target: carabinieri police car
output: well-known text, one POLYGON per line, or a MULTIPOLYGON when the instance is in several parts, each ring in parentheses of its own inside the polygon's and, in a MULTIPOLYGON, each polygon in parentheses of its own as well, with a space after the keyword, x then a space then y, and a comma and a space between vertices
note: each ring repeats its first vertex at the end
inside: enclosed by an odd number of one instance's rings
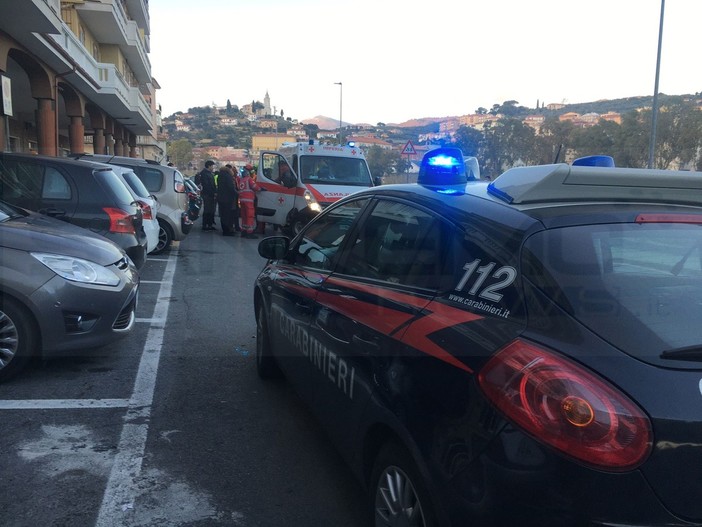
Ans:
POLYGON ((379 186, 346 197, 317 216, 295 239, 272 237, 260 241, 259 254, 268 260, 255 285, 258 373, 262 378, 283 374, 310 406, 369 493, 369 511, 376 526, 702 525, 702 177, 702 173, 618 168, 606 157, 585 158, 574 163, 512 168, 491 182, 467 180, 462 154, 457 149, 438 149, 425 155, 416 185, 379 186))

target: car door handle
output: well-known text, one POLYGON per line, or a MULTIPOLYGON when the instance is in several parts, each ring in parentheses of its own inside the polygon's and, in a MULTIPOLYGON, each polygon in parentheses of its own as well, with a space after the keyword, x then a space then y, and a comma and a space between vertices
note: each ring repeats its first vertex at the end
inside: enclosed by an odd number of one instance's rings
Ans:
POLYGON ((368 353, 372 351, 380 351, 380 345, 377 338, 365 339, 356 334, 352 335, 352 341, 354 345, 361 347, 361 352, 368 353))
POLYGON ((39 213, 54 217, 59 216, 65 216, 67 211, 63 210, 54 208, 45 208, 38 210, 39 213))
POLYGON ((298 311, 305 313, 311 313, 312 309, 310 305, 304 303, 298 302, 295 304, 298 311))

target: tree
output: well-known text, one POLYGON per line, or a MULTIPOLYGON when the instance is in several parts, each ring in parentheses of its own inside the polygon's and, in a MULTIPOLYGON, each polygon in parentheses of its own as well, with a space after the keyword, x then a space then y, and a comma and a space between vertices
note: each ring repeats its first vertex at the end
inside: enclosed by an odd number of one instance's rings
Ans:
POLYGON ((488 113, 488 111, 487 109, 483 107, 480 107, 475 110, 475 113, 479 115, 484 115, 488 113))
POLYGON ((167 145, 167 156, 170 161, 174 163, 179 170, 184 170, 193 159, 192 144, 186 139, 180 139, 167 145))
POLYGON ((319 131, 319 126, 315 124, 309 124, 305 124, 304 123, 303 128, 307 134, 307 136, 311 139, 316 139, 319 131))
POLYGON ((538 152, 536 145, 535 134, 532 128, 524 124, 518 119, 503 119, 494 123, 487 123, 484 128, 484 137, 478 157, 482 160, 481 174, 486 174, 488 178, 498 177, 505 169, 521 164, 533 164, 538 152))
POLYGON ((558 162, 563 162, 566 149, 571 147, 572 140, 571 138, 574 128, 572 121, 561 121, 556 117, 548 117, 544 122, 541 127, 539 135, 536 138, 536 162, 540 164, 548 164, 558 162))
POLYGON ((479 147, 483 140, 483 134, 478 130, 465 126, 460 126, 454 135, 453 140, 454 145, 460 149, 465 156, 478 156, 479 147))
POLYGON ((400 153, 396 151, 383 148, 373 144, 369 149, 366 155, 366 160, 369 166, 371 173, 374 177, 381 177, 393 173, 397 166, 400 157, 400 153))
POLYGON ((662 107, 658 118, 657 139, 654 168, 669 169, 674 162, 685 165, 695 160, 700 147, 702 136, 702 113, 695 105, 688 102, 682 102, 662 107))

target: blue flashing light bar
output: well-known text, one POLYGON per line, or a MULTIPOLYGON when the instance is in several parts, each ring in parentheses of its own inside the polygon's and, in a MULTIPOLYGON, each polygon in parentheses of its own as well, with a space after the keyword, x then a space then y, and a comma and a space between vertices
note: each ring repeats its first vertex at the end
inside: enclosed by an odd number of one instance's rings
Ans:
POLYGON ((460 149, 447 147, 448 148, 440 148, 427 152, 424 156, 421 163, 418 178, 418 184, 439 191, 450 194, 457 193, 462 193, 467 182, 467 175, 463 155, 460 149))
POLYGON ((602 167, 615 167, 614 159, 610 156, 604 155, 590 155, 592 156, 587 156, 576 159, 572 162, 572 166, 579 166, 602 167))

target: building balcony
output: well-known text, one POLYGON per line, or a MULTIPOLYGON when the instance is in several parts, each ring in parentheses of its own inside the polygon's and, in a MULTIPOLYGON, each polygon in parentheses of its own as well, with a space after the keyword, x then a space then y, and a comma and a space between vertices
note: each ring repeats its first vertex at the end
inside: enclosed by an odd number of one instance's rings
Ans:
POLYGON ((139 83, 145 83, 150 82, 151 74, 151 67, 147 52, 146 44, 141 36, 138 23, 133 20, 128 20, 118 0, 103 0, 99 2, 86 2, 75 6, 82 20, 99 43, 117 45, 127 60, 139 83))
POLYGON ((145 134, 152 129, 152 115, 150 106, 138 88, 130 86, 119 72, 116 65, 109 63, 98 63, 67 26, 63 26, 60 35, 45 35, 37 36, 37 40, 42 46, 33 46, 33 51, 52 68, 60 72, 62 77, 108 114, 135 134, 145 134))
POLYGON ((146 33, 150 34, 150 18, 148 8, 148 0, 126 0, 125 2, 131 18, 135 21, 140 28, 144 28, 146 33))
POLYGON ((3 2, 2 13, 0 20, 0 29, 14 37, 29 36, 34 32, 41 33, 59 33, 63 24, 60 15, 60 0, 16 0, 9 2, 3 2))

